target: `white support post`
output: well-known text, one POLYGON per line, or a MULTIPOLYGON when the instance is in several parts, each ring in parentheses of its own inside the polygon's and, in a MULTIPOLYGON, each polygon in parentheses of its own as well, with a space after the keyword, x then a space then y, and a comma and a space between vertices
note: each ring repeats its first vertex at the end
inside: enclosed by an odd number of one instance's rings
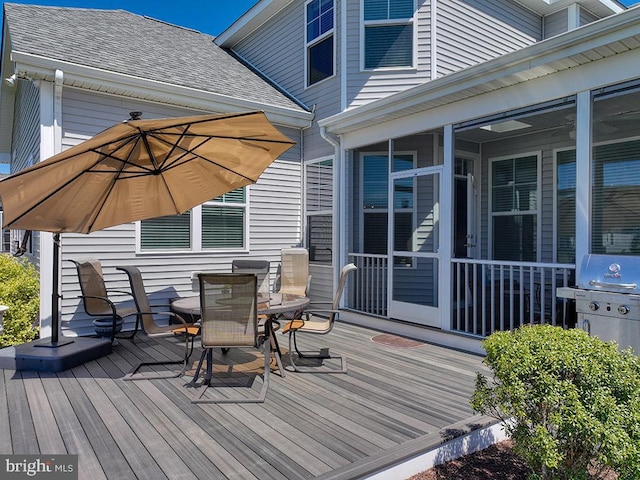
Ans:
POLYGON ((444 126, 444 157, 441 183, 443 188, 440 197, 441 206, 440 211, 440 226, 439 263, 439 311, 441 319, 441 327, 443 331, 451 330, 452 294, 452 278, 451 271, 452 265, 451 260, 453 252, 453 221, 454 175, 454 134, 452 124, 444 126))
POLYGON ((592 164, 591 157, 592 132, 591 128, 592 120, 592 106, 591 95, 589 91, 584 91, 577 94, 576 117, 576 252, 576 278, 580 278, 580 269, 582 258, 589 253, 591 248, 590 226, 592 204, 591 195, 592 164))

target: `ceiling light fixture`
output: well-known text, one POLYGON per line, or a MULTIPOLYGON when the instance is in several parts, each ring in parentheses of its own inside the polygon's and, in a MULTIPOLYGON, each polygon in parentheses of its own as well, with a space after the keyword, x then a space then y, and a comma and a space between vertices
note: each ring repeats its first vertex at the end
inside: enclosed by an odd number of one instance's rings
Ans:
POLYGON ((479 128, 481 129, 498 133, 503 133, 526 128, 531 127, 531 125, 520 121, 514 120, 508 120, 502 122, 486 125, 479 128))

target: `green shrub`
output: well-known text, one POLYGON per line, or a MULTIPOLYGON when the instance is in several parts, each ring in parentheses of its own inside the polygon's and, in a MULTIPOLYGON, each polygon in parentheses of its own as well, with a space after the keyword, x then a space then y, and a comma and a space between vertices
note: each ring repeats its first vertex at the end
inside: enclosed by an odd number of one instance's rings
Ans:
POLYGON ((9 310, 4 313, 4 331, 0 338, 0 347, 24 343, 36 338, 38 332, 36 325, 39 309, 39 275, 34 266, 24 258, 17 258, 7 254, 0 254, 0 305, 8 306, 9 310))
POLYGON ((490 415, 505 422, 507 434, 512 438, 516 452, 525 459, 535 473, 535 478, 548 479, 576 479, 603 478, 608 467, 618 473, 620 479, 640 479, 640 361, 629 349, 621 353, 615 344, 604 342, 578 329, 565 330, 559 327, 537 325, 524 327, 511 332, 498 332, 486 338, 483 345, 487 353, 485 362, 493 371, 493 382, 478 372, 471 406, 478 412, 490 415))

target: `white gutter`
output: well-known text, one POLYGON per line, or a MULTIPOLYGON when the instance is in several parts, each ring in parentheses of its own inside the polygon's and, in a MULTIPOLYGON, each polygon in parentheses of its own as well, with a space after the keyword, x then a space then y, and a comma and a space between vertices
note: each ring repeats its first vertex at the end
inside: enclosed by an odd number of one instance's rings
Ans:
POLYGON ((194 109, 216 112, 226 112, 242 110, 263 110, 272 123, 298 128, 307 126, 313 117, 313 113, 305 111, 301 108, 299 110, 242 99, 196 89, 142 78, 48 58, 32 54, 13 51, 12 56, 19 76, 25 76, 52 81, 56 70, 63 69, 65 73, 64 78, 65 85, 89 89, 132 97, 139 99, 183 106, 194 109))
MULTIPOLYGON (((423 111, 433 106, 428 102, 434 102, 438 106, 487 92, 489 82, 496 81, 490 90, 497 90, 506 86, 504 80, 513 76, 512 84, 528 81, 532 78, 521 73, 541 68, 540 76, 564 69, 568 59, 573 56, 584 55, 583 63, 588 63, 594 60, 584 52, 594 51, 606 45, 635 36, 640 34, 640 6, 619 14, 609 17, 585 26, 494 59, 439 78, 360 107, 319 120, 319 125, 326 128, 329 132, 340 134, 357 128, 368 123, 378 123, 387 115, 404 115, 415 110, 418 105, 423 111), (559 62, 559 67, 552 66, 554 62, 559 62)), ((578 63, 574 58, 570 63, 578 63)), ((611 51, 612 55, 620 52, 611 51)))
POLYGON ((334 233, 332 246, 333 252, 338 252, 338 254, 333 256, 332 262, 333 272, 333 282, 335 286, 339 280, 339 275, 342 265, 346 264, 345 250, 342 244, 342 232, 347 232, 346 223, 346 212, 343 211, 346 203, 342 196, 347 190, 345 183, 345 177, 344 173, 346 169, 344 156, 340 138, 333 134, 327 132, 326 128, 320 127, 320 136, 334 147, 333 177, 335 180, 333 184, 332 196, 334 200, 333 204, 332 219, 332 229, 334 233))

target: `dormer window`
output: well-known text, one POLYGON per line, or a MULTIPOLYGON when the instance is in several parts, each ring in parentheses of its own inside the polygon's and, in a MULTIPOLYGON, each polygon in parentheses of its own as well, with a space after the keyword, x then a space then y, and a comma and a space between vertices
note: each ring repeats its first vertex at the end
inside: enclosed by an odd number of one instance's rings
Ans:
POLYGON ((334 75, 334 0, 311 0, 306 3, 305 15, 306 17, 306 28, 307 86, 310 86, 334 75))
POLYGON ((414 0, 363 0, 364 48, 364 69, 413 67, 413 17, 415 9, 414 0))

